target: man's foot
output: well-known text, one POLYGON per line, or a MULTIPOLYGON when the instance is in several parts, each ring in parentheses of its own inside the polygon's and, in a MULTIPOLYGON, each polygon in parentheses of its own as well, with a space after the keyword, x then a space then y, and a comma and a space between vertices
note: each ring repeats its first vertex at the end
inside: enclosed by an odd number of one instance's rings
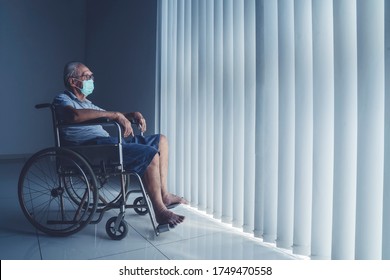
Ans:
POLYGON ((167 206, 169 208, 173 208, 175 206, 179 204, 188 204, 188 201, 183 198, 173 194, 169 193, 164 197, 163 196, 163 201, 166 207, 167 206))
POLYGON ((167 209, 162 209, 164 210, 156 211, 155 212, 155 216, 158 223, 159 224, 169 224, 169 226, 173 227, 183 222, 185 218, 184 216, 176 214, 171 211, 170 211, 167 209))

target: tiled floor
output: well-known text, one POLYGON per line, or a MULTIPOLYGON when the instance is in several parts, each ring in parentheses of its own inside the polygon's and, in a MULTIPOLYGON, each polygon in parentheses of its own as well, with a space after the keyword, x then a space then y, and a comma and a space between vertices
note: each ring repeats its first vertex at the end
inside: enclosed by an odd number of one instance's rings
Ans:
POLYGON ((155 236, 148 216, 139 216, 130 209, 126 212, 126 221, 129 225, 129 233, 123 240, 119 241, 110 240, 105 231, 105 222, 116 212, 107 212, 100 223, 96 225, 89 225, 80 232, 65 238, 54 238, 36 232, 23 215, 18 203, 17 194, 17 181, 23 162, 16 160, 2 160, 0 164, 0 190, 2 194, 0 198, 0 259, 4 260, 15 259, 27 260, 31 259, 56 260, 116 259, 163 260, 169 259, 186 260, 256 259, 277 260, 299 259, 298 257, 268 245, 212 219, 190 207, 180 206, 173 210, 186 216, 186 220, 183 224, 168 232, 155 236))

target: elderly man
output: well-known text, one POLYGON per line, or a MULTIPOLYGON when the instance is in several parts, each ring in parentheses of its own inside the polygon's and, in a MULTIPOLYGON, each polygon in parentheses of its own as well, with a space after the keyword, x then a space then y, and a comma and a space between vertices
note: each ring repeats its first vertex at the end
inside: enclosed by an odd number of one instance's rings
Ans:
MULTIPOLYGON (((64 120, 71 123, 76 123, 98 118, 107 118, 117 122, 123 127, 123 135, 125 138, 131 136, 129 140, 124 140, 122 145, 125 170, 137 172, 144 180, 146 189, 153 205, 156 219, 159 224, 167 224, 174 226, 184 221, 184 216, 176 214, 168 209, 169 205, 180 203, 187 203, 184 199, 168 192, 167 187, 168 159, 168 142, 166 136, 158 134, 142 137, 135 137, 131 124, 131 122, 136 122, 143 133, 146 129, 146 122, 141 113, 137 112, 124 114, 119 112, 110 111, 106 111, 93 104, 86 97, 93 92, 94 86, 94 79, 93 74, 90 69, 80 62, 71 62, 65 65, 64 72, 64 81, 66 90, 55 97, 53 103, 56 108, 57 116, 60 120, 64 120)), ((61 138, 63 143, 75 145, 88 144, 99 144, 112 143, 116 141, 101 126, 93 125, 89 126, 73 127, 61 130, 61 138)))

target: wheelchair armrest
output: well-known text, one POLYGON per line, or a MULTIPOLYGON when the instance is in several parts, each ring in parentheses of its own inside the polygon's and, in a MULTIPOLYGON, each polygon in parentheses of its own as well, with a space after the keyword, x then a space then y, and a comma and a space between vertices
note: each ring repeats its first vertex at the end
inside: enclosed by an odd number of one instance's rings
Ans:
POLYGON ((114 127, 118 134, 119 136, 121 133, 121 129, 122 131, 121 125, 115 121, 113 121, 107 118, 96 118, 98 119, 94 119, 82 122, 76 123, 62 122, 58 123, 58 126, 59 128, 74 127, 97 125, 105 126, 110 127, 114 127))
MULTIPOLYGON (((107 118, 96 118, 98 119, 94 119, 82 122, 77 123, 61 122, 57 124, 58 128, 74 127, 81 126, 99 125, 103 126, 112 127, 112 131, 114 135, 115 134, 118 139, 121 139, 122 135, 122 129, 121 125, 117 122, 109 119, 107 118)), ((121 143, 121 140, 118 142, 121 143)))
POLYGON ((97 119, 92 119, 87 121, 81 122, 76 123, 63 121, 59 121, 59 125, 62 126, 78 126, 95 125, 114 124, 117 122, 111 120, 107 118, 95 118, 97 119))
POLYGON ((102 124, 115 123, 115 121, 113 121, 107 118, 97 118, 95 119, 94 119, 78 123, 72 123, 73 125, 76 124, 76 125, 78 124, 83 125, 98 124, 102 124))
MULTIPOLYGON (((108 118, 98 118, 78 123, 60 122, 59 125, 62 126, 76 126, 95 125, 104 125, 106 124, 119 125, 119 123, 108 118)), ((133 125, 137 125, 137 123, 135 120, 131 120, 131 124, 133 125)))

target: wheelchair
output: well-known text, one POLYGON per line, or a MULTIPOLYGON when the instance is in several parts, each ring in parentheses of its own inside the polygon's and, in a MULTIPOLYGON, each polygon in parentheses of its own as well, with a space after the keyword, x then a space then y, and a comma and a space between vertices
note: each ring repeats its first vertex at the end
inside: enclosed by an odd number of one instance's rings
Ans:
POLYGON ((156 236, 170 229, 168 224, 157 224, 154 214, 153 207, 139 175, 133 172, 127 172, 124 167, 122 155, 122 129, 118 123, 107 119, 100 119, 74 124, 61 123, 57 119, 54 105, 49 103, 35 105, 36 109, 50 108, 52 116, 55 146, 41 150, 31 156, 24 165, 19 176, 18 187, 18 197, 21 208, 28 221, 39 231, 52 236, 68 236, 80 231, 89 224, 96 224, 100 222, 107 211, 118 208, 119 214, 108 219, 105 228, 109 237, 114 240, 121 240, 128 234, 128 225, 124 220, 126 209, 131 208, 139 215, 149 215, 156 236), (110 145, 91 145, 65 146, 61 144, 60 129, 64 127, 75 126, 85 126, 89 125, 101 125, 117 136, 118 142, 110 145), (134 193, 136 197, 132 204, 126 203, 134 193))

